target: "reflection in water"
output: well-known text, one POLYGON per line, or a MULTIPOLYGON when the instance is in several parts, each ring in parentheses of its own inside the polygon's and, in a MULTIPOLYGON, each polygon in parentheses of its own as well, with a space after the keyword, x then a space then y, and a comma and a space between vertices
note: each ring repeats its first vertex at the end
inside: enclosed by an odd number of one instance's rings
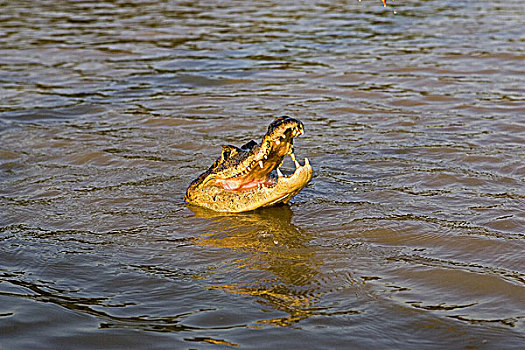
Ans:
POLYGON ((289 316, 259 322, 285 326, 292 324, 309 316, 316 300, 322 293, 314 288, 313 281, 319 273, 319 266, 323 263, 316 256, 314 248, 309 245, 310 235, 292 223, 293 211, 286 205, 282 205, 239 214, 227 214, 214 212, 201 208, 191 207, 197 217, 209 219, 213 232, 202 237, 197 242, 204 246, 230 249, 243 257, 235 258, 235 266, 238 271, 228 271, 228 278, 239 276, 235 281, 214 284, 211 288, 256 297, 259 303, 287 313, 289 316), (259 279, 260 272, 267 272, 268 278, 259 279), (249 272, 254 270, 259 272, 255 274, 249 272))

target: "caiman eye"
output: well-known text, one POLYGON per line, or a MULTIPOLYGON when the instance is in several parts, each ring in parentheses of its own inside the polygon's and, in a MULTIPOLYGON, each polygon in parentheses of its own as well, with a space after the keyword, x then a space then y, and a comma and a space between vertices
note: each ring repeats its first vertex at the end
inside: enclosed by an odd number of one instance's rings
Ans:
POLYGON ((220 161, 221 163, 225 161, 239 153, 240 150, 236 147, 231 145, 223 145, 221 154, 220 159, 220 161))

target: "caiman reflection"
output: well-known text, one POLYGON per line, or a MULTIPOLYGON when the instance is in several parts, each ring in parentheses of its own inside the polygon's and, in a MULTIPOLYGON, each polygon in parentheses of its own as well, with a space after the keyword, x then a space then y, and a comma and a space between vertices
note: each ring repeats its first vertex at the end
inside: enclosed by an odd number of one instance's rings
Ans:
POLYGON ((309 246, 310 237, 308 233, 291 223, 293 212, 286 204, 274 207, 264 208, 254 212, 238 214, 222 214, 201 208, 193 207, 192 209, 197 217, 209 219, 213 233, 202 236, 197 242, 204 246, 231 249, 240 256, 235 261, 236 273, 228 273, 228 283, 212 283, 211 288, 258 298, 259 303, 280 311, 286 312, 289 316, 264 320, 259 322, 282 326, 288 326, 310 316, 312 307, 323 293, 316 288, 314 281, 322 264, 316 256, 314 248, 309 246), (252 270, 258 270, 257 279, 250 280, 252 270), (262 272, 267 272, 267 277, 260 278, 262 272))

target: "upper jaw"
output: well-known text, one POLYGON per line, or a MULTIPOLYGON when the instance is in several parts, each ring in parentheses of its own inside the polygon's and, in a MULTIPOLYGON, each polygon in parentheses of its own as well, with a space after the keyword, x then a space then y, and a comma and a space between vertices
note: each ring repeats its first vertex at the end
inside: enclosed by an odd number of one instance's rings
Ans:
POLYGON ((293 139, 298 136, 304 133, 304 127, 301 121, 286 116, 282 116, 271 123, 259 146, 255 147, 247 153, 245 158, 240 161, 240 166, 249 169, 253 169, 257 167, 269 169, 268 173, 281 165, 285 155, 291 155, 295 163, 295 158, 293 154, 293 139))
MULTIPOLYGON (((263 187, 274 187, 280 179, 287 176, 283 175, 279 168, 282 164, 285 156, 290 155, 296 167, 296 171, 301 167, 300 163, 296 160, 293 148, 293 139, 298 136, 304 133, 304 128, 301 122, 291 118, 280 118, 271 124, 260 145, 243 154, 236 167, 234 173, 229 172, 227 168, 224 175, 216 174, 215 182, 220 185, 226 190, 233 191, 240 191, 263 187), (276 176, 270 174, 275 170, 276 176)), ((305 165, 309 165, 309 161, 305 157, 305 165)))
POLYGON ((304 133, 304 127, 301 121, 285 116, 277 119, 269 126, 268 130, 259 146, 253 149, 253 156, 247 155, 251 162, 248 166, 252 168, 257 164, 261 169, 265 168, 269 169, 269 172, 279 167, 282 163, 285 155, 290 155, 295 163, 295 157, 293 151, 293 139, 298 136, 304 133), (266 166, 269 162, 270 166, 266 166))

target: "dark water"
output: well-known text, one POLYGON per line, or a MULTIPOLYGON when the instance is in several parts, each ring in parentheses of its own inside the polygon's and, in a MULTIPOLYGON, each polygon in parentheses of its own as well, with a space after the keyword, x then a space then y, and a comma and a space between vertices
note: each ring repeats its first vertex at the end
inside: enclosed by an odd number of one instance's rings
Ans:
POLYGON ((524 349, 525 345, 525 9, 522 0, 470 1, 396 1, 384 9, 380 1, 0 1, 0 349, 162 348, 449 349, 524 349), (296 141, 296 155, 309 158, 315 170, 313 182, 288 205, 233 216, 189 209, 181 199, 187 185, 218 156, 221 144, 239 144, 260 139, 273 117, 286 114, 303 120, 307 134, 296 141))

